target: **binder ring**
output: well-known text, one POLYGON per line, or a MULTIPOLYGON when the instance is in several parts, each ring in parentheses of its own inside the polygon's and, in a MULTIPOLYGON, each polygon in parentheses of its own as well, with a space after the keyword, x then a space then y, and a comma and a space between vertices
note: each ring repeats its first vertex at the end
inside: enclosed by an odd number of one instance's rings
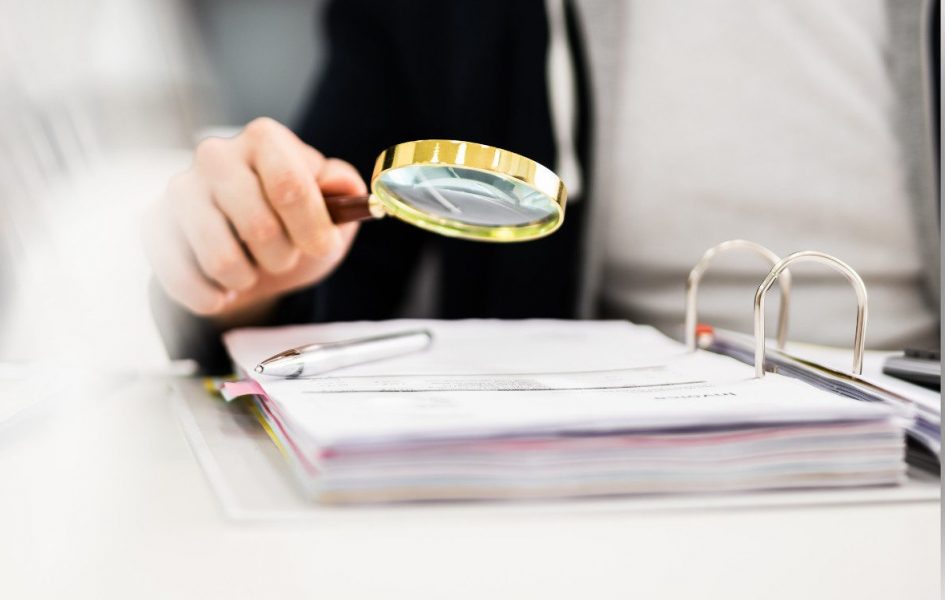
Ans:
POLYGON ((862 372, 862 368, 865 345, 865 331, 867 320, 867 291, 864 283, 856 271, 844 262, 830 255, 815 251, 800 251, 792 254, 779 261, 772 269, 758 288, 754 300, 755 362, 755 373, 757 378, 764 377, 765 339, 764 306, 765 297, 774 282, 791 263, 800 262, 814 262, 828 265, 843 274, 854 288, 857 298, 857 310, 854 340, 852 373, 859 376, 862 372))
MULTIPOLYGON (((686 284, 685 328, 686 344, 690 352, 696 352, 697 302, 698 286, 711 261, 718 255, 733 250, 748 250, 764 258, 773 266, 777 265, 780 260, 779 256, 766 247, 751 241, 740 239, 733 239, 721 243, 707 250, 699 261, 690 272, 686 284)), ((777 348, 783 349, 786 341, 791 281, 790 271, 785 271, 779 282, 781 290, 781 299, 779 308, 777 342, 777 348)))

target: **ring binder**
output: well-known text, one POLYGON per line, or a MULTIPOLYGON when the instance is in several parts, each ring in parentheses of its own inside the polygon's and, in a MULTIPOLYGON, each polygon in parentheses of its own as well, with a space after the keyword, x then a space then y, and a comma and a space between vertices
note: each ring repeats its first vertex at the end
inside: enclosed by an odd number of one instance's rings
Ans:
MULTIPOLYGON (((686 284, 685 327, 686 344, 689 352, 695 352, 697 348, 696 334, 697 320, 697 299, 698 287, 702 277, 712 260, 720 254, 735 250, 748 250, 769 261, 773 268, 781 260, 779 256, 766 247, 751 241, 740 239, 735 239, 722 242, 707 250, 699 261, 690 272, 686 284)), ((784 348, 786 340, 791 282, 790 272, 786 270, 779 282, 781 293, 778 321, 777 346, 780 350, 784 348)))
POLYGON ((779 261, 770 271, 756 291, 754 301, 755 368, 757 378, 764 377, 765 344, 764 302, 766 294, 774 283, 790 264, 798 262, 814 262, 830 266, 844 275, 854 288, 857 298, 857 314, 854 338, 854 353, 852 373, 861 376, 865 343, 865 331, 867 319, 867 291, 864 283, 856 271, 844 262, 831 255, 815 251, 800 251, 792 254, 779 261))
MULTIPOLYGON (((766 363, 775 371, 784 376, 799 380, 828 392, 863 401, 882 403, 893 408, 897 415, 906 419, 908 438, 906 460, 911 464, 938 474, 940 470, 940 461, 936 460, 941 450, 941 408, 939 395, 927 390, 910 390, 897 386, 892 387, 872 375, 864 377, 865 333, 868 314, 868 303, 866 287, 856 271, 839 259, 821 252, 805 251, 794 253, 776 262, 756 291, 754 310, 755 338, 721 330, 714 331, 712 342, 706 349, 754 365, 756 379, 764 376, 766 363), (844 275, 854 288, 858 304, 852 373, 846 373, 820 363, 793 356, 782 347, 783 341, 779 340, 778 349, 768 351, 765 341, 764 303, 766 295, 776 280, 783 285, 784 277, 790 277, 788 266, 802 261, 826 264, 844 275)), ((690 274, 689 292, 696 285, 709 260, 722 248, 740 240, 732 240, 709 250, 690 274)), ((695 323, 694 301, 687 295, 687 323, 695 323)))

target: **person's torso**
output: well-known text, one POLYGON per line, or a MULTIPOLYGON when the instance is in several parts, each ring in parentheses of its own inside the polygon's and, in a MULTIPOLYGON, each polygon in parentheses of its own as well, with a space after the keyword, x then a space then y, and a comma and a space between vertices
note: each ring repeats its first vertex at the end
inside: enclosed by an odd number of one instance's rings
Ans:
MULTIPOLYGON (((872 317, 868 339, 873 346, 893 346, 937 335, 937 316, 922 296, 923 271, 903 163, 892 118, 895 95, 883 56, 887 25, 882 0, 752 2, 747 0, 721 0, 714 2, 631 2, 625 11, 616 109, 613 134, 614 180, 603 186, 610 196, 597 199, 606 215, 603 302, 608 312, 678 333, 683 313, 683 288, 687 273, 707 248, 726 239, 743 238, 760 242, 781 255, 806 248, 829 252, 850 263, 868 283, 872 317)), ((824 267, 796 268, 790 338, 839 345, 847 345, 852 336, 854 295, 845 279, 824 267)), ((705 279, 700 292, 700 319, 718 326, 746 329, 750 321, 752 293, 768 268, 759 258, 720 258, 705 279)))

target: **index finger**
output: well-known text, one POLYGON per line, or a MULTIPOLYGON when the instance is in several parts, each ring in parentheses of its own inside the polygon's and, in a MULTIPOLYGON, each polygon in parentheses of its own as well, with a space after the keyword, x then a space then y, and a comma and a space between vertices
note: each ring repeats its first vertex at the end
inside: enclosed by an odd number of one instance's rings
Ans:
POLYGON ((281 220, 285 229, 293 243, 307 254, 317 256, 331 253, 341 242, 341 235, 331 219, 315 180, 317 173, 312 171, 305 145, 289 131, 279 126, 274 126, 265 131, 256 133, 249 147, 249 162, 261 181, 267 200, 281 220))

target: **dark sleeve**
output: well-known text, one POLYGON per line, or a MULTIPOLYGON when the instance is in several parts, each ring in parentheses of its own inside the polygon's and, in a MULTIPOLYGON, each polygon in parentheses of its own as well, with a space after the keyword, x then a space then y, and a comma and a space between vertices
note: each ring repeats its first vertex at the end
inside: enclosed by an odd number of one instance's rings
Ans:
MULTIPOLYGON (((417 25, 412 20, 420 7, 408 2, 394 3, 371 0, 336 0, 327 5, 322 31, 328 42, 328 58, 315 94, 311 96, 294 130, 301 138, 324 154, 351 162, 369 184, 376 157, 388 146, 424 136, 415 126, 425 108, 416 102, 417 90, 413 69, 418 58, 405 51, 402 36, 417 25)), ((389 219, 363 223, 345 262, 317 289, 319 309, 316 319, 331 321, 393 318, 399 315, 422 248, 429 238, 428 234, 389 219)))
POLYGON ((352 163, 368 181, 376 158, 382 149, 404 140, 397 139, 396 115, 403 110, 403 99, 397 72, 397 64, 389 49, 387 27, 379 21, 378 9, 383 5, 366 0, 336 0, 329 3, 324 14, 321 33, 327 41, 327 59, 315 90, 310 96, 295 126, 296 134, 327 156, 338 157, 352 163))
POLYGON ((173 360, 190 359, 197 361, 201 371, 207 374, 224 374, 228 369, 228 360, 220 340, 220 334, 210 321, 196 316, 169 298, 156 280, 152 278, 149 288, 149 295, 151 310, 169 357, 173 360))
MULTIPOLYGON (((195 315, 168 297, 159 284, 153 278, 150 284, 150 300, 152 312, 170 358, 174 360, 187 359, 195 360, 202 374, 215 375, 224 375, 232 372, 232 364, 222 342, 223 330, 217 328, 211 320, 195 315)), ((309 288, 284 295, 277 303, 268 320, 257 324, 263 326, 287 325, 310 322, 316 318, 318 301, 315 288, 309 288)))

